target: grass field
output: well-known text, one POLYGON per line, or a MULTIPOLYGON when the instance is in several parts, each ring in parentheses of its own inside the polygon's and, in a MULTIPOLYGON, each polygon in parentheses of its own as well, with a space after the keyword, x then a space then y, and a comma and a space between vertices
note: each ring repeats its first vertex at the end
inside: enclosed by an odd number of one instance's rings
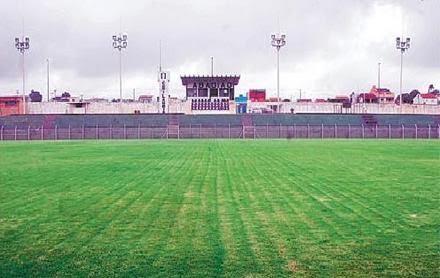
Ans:
POLYGON ((284 276, 404 276, 439 277, 440 270, 440 141, 372 141, 319 140, 301 141, 273 140, 250 141, 193 140, 189 141, 112 141, 0 143, 0 276, 167 276, 279 277, 284 276))

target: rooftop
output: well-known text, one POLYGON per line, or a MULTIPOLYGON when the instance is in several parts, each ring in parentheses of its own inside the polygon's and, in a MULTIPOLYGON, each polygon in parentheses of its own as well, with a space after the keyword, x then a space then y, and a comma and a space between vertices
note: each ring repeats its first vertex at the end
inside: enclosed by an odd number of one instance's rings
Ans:
POLYGON ((218 75, 214 76, 206 75, 208 76, 202 75, 194 75, 190 76, 181 76, 182 84, 185 85, 193 83, 204 82, 202 83, 209 82, 214 82, 221 83, 219 82, 231 83, 235 86, 236 85, 238 85, 240 79, 240 75, 218 75))

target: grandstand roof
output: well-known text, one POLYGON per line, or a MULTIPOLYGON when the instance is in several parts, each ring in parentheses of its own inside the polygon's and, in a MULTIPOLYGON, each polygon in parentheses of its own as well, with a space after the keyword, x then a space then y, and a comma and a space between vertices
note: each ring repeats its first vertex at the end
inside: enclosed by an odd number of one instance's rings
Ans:
POLYGON ((236 85, 238 85, 240 79, 240 75, 225 75, 209 76, 201 75, 203 76, 198 75, 200 76, 181 76, 182 84, 183 85, 184 85, 201 82, 205 83, 206 82, 220 82, 231 83, 235 86, 236 85))

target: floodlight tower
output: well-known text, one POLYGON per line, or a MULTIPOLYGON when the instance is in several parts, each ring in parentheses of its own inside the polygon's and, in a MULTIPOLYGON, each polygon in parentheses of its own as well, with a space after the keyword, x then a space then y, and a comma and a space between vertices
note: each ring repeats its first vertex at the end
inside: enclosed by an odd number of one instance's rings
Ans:
POLYGON ((400 36, 399 38, 398 36, 396 39, 396 47, 401 53, 401 58, 400 77, 400 99, 399 103, 401 107, 401 114, 403 110, 402 86, 403 80, 403 55, 407 49, 408 50, 410 47, 410 38, 408 37, 407 36, 406 41, 401 40, 400 36))
POLYGON ((21 58, 22 66, 22 91, 23 101, 22 99, 23 105, 23 114, 27 113, 26 112, 25 95, 25 51, 29 49, 30 45, 30 41, 28 37, 22 37, 22 40, 18 39, 20 38, 15 38, 15 46, 18 51, 22 54, 22 60, 21 58))
POLYGON ((272 41, 271 42, 272 46, 276 48, 277 52, 277 112, 280 113, 280 65, 279 67, 280 61, 280 49, 284 46, 286 45, 286 35, 284 34, 279 35, 277 34, 272 34, 271 37, 272 41))
POLYGON ((115 35, 113 35, 113 48, 117 49, 119 52, 119 67, 120 95, 120 102, 122 102, 122 50, 126 48, 127 48, 127 35, 125 34, 121 35, 120 33, 119 36, 115 35))

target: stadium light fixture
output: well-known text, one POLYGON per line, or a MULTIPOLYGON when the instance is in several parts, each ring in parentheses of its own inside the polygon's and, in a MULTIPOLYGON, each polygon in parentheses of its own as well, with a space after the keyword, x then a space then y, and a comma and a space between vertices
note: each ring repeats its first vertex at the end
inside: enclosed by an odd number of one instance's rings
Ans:
POLYGON ((127 48, 127 40, 128 38, 126 34, 123 35, 119 34, 119 36, 115 35, 112 36, 113 42, 112 44, 114 49, 117 49, 119 52, 119 67, 120 95, 120 102, 122 102, 122 50, 126 48, 127 48))
POLYGON ((276 48, 277 52, 277 112, 280 113, 280 65, 279 67, 280 61, 280 49, 284 46, 286 45, 286 35, 284 34, 278 35, 280 34, 273 34, 271 35, 272 43, 271 41, 272 46, 276 48))
POLYGON ((27 113, 26 112, 25 95, 25 51, 29 49, 30 45, 30 39, 27 37, 20 39, 19 38, 15 38, 15 46, 17 50, 21 53, 22 71, 22 93, 23 101, 22 99, 23 105, 23 114, 27 113))
POLYGON ((405 41, 403 40, 399 37, 397 37, 396 40, 396 47, 401 53, 401 58, 400 77, 400 98, 399 102, 401 109, 401 114, 403 111, 403 103, 402 92, 403 74, 403 55, 407 49, 408 50, 410 47, 410 43, 411 41, 409 37, 407 37, 405 41))

